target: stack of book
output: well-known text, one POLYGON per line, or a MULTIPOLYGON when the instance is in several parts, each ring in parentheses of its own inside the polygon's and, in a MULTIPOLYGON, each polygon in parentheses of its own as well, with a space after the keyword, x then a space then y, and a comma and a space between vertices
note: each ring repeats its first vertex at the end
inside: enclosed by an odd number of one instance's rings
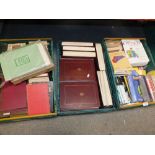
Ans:
POLYGON ((145 69, 149 61, 149 59, 141 41, 137 39, 133 40, 132 39, 128 40, 123 40, 125 39, 119 40, 120 39, 116 40, 110 39, 106 41, 106 43, 107 49, 109 53, 110 58, 113 68, 115 76, 118 94, 119 100, 121 104, 131 104, 139 102, 148 102, 155 101, 154 94, 155 87, 154 86, 153 80, 153 76, 147 75, 146 71, 145 69))
POLYGON ((112 98, 109 85, 108 79, 107 77, 105 63, 103 53, 103 49, 101 45, 102 44, 96 43, 95 45, 96 49, 98 64, 99 71, 98 69, 97 74, 99 83, 100 91, 102 100, 103 106, 108 107, 113 105, 112 100, 112 98))
POLYGON ((62 42, 62 55, 65 57, 96 57, 96 54, 94 44, 90 42, 62 42))
POLYGON ((0 118, 5 117, 10 117, 20 115, 35 115, 48 114, 53 111, 53 81, 50 81, 49 77, 48 72, 52 70, 54 65, 48 53, 48 46, 47 48, 48 43, 44 41, 38 41, 32 43, 32 42, 27 45, 26 43, 17 43, 5 45, 0 47, 0 52, 2 53, 0 56, 1 67, 0 72, 0 77, 1 81, 0 86, 0 118))

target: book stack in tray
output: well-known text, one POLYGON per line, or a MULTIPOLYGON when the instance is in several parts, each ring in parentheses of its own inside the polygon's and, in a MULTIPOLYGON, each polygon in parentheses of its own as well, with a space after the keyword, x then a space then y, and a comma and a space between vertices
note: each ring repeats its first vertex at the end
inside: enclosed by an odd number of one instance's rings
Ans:
POLYGON ((102 108, 108 106, 112 106, 112 102, 110 90, 105 70, 105 66, 104 62, 103 51, 101 45, 102 44, 95 44, 91 42, 62 42, 61 47, 62 45, 62 56, 60 59, 60 110, 62 111, 79 110, 86 110, 97 109, 102 108))
POLYGON ((1 67, 0 74, 1 81, 0 90, 0 118, 10 117, 24 115, 30 116, 46 114, 53 112, 53 81, 50 81, 48 72, 53 69, 53 64, 51 59, 48 53, 48 42, 43 42, 40 41, 28 44, 24 43, 19 43, 9 44, 4 46, 0 48, 2 54, 0 56, 1 67), (2 50, 5 46, 6 51, 2 50))
POLYGON ((145 103, 146 105, 150 102, 154 102, 155 101, 154 94, 155 90, 154 75, 147 73, 146 69, 149 62, 149 59, 145 49, 143 46, 142 42, 138 39, 108 39, 104 42, 106 42, 107 49, 114 72, 116 81, 118 95, 119 101, 121 106, 129 105, 133 105, 140 102, 141 103, 145 103))

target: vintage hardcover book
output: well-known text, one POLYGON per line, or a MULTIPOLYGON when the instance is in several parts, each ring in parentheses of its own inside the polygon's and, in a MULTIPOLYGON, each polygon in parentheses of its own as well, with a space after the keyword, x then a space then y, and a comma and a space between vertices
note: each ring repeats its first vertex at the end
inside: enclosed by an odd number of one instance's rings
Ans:
POLYGON ((95 64, 94 59, 90 58, 61 58, 60 63, 60 81, 77 81, 81 80, 86 81, 96 81, 96 77, 95 64))
POLYGON ((97 84, 96 82, 61 82, 60 85, 60 107, 61 111, 74 110, 82 110, 97 109, 100 107, 100 103, 97 84))
POLYGON ((96 57, 96 53, 94 52, 86 52, 72 51, 63 51, 63 56, 66 57, 64 56, 71 57, 96 57))
POLYGON ((127 57, 128 58, 131 65, 134 66, 144 66, 148 64, 149 60, 149 59, 143 46, 140 40, 122 40, 123 47, 127 57))
POLYGON ((153 80, 151 75, 148 75, 144 78, 146 78, 146 82, 150 93, 153 101, 155 101, 155 84, 153 80))
POLYGON ((17 49, 26 45, 26 43, 15 43, 13 44, 8 44, 7 52, 8 51, 13 51, 11 50, 17 49))
POLYGON ((100 89, 102 100, 104 106, 112 106, 113 105, 112 100, 111 94, 108 81, 107 76, 105 71, 97 71, 98 78, 99 82, 100 89))
POLYGON ((105 70, 105 64, 104 60, 103 51, 101 44, 97 43, 95 44, 96 48, 96 51, 97 55, 98 65, 100 70, 105 70))
POLYGON ((81 46, 85 47, 86 45, 86 47, 93 46, 93 43, 91 42, 68 42, 64 41, 66 42, 62 42, 62 46, 81 46))
POLYGON ((1 65, 5 79, 5 81, 11 81, 15 84, 17 84, 32 77, 34 77, 41 74, 51 70, 54 66, 48 52, 40 42, 39 42, 25 46, 21 48, 16 49, 11 52, 6 52, 0 55, 0 59, 1 65))
POLYGON ((41 83, 37 84, 28 84, 27 87, 27 95, 28 111, 28 115, 33 115, 46 114, 50 113, 50 105, 49 101, 50 103, 49 92, 48 83, 41 83))
POLYGON ((17 85, 15 85, 10 82, 6 83, 0 91, 0 114, 1 116, 12 115, 21 114, 25 114, 27 113, 27 109, 26 92, 26 82, 23 82, 17 85))
POLYGON ((91 52, 95 52, 95 47, 87 47, 73 46, 63 46, 62 49, 63 47, 63 51, 82 51, 82 52, 86 51, 91 52))
POLYGON ((114 72, 116 74, 125 74, 129 72, 127 71, 131 71, 133 69, 129 62, 129 60, 127 59, 125 54, 124 51, 118 51, 120 52, 115 52, 109 53, 110 59, 113 66, 114 72))

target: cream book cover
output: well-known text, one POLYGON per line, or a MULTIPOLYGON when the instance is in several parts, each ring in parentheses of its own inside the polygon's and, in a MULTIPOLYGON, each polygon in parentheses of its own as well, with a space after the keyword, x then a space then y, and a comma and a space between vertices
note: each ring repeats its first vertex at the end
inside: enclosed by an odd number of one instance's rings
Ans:
POLYGON ((143 45, 140 40, 136 39, 138 40, 122 40, 123 47, 127 57, 128 58, 131 65, 134 66, 144 66, 148 64, 149 60, 149 59, 143 46, 143 45))
POLYGON ((128 59, 125 54, 124 51, 118 51, 120 52, 115 52, 109 53, 110 59, 113 66, 114 71, 115 73, 122 72, 126 72, 132 70, 132 68, 131 64, 130 64, 128 59))

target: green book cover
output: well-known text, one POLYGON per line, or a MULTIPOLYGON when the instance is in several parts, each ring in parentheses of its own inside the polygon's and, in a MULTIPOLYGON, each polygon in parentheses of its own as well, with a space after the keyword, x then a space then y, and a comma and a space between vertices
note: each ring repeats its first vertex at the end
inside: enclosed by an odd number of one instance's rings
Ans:
MULTIPOLYGON (((45 61, 49 58, 48 57, 46 54, 46 52, 42 44, 38 43, 33 44, 29 45, 20 48, 12 51, 6 52, 0 55, 0 61, 4 76, 6 81, 9 81, 20 76, 30 73, 46 66, 48 61, 45 61), (44 58, 45 57, 47 58, 44 58)), ((49 61, 50 63, 50 60, 49 61)))

